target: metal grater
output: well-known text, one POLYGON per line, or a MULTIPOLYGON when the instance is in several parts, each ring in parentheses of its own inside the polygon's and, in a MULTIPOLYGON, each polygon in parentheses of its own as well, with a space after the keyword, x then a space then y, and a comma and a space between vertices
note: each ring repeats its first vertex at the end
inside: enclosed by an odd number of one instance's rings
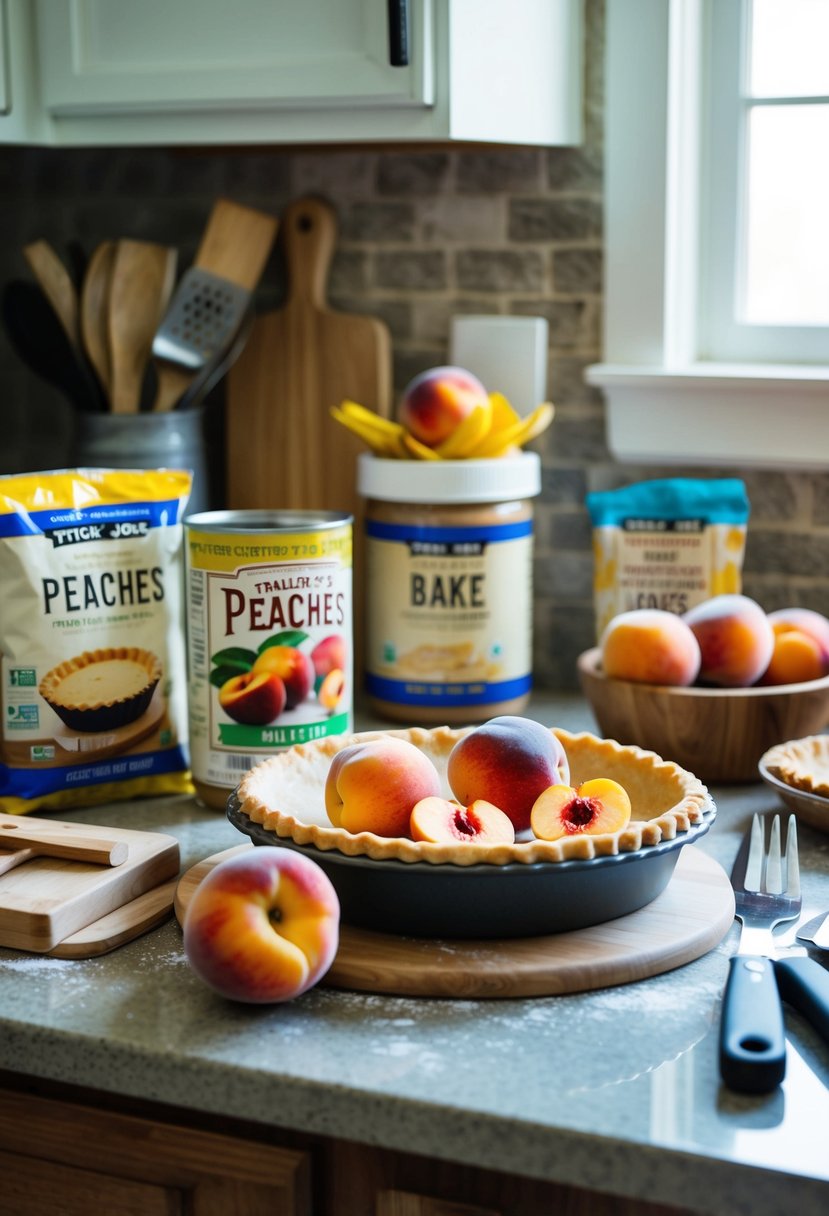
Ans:
POLYGON ((192 266, 182 277, 169 308, 153 338, 152 351, 154 356, 188 369, 201 370, 215 354, 227 346, 238 328, 250 301, 250 290, 215 274, 192 266))

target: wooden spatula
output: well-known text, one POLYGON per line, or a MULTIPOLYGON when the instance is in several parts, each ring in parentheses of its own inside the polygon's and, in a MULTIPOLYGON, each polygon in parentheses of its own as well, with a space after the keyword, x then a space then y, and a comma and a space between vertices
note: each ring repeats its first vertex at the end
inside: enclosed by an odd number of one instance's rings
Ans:
POLYGON ((82 284, 80 307, 81 333, 84 347, 104 392, 109 402, 111 376, 108 325, 109 321, 109 295, 117 242, 108 240, 98 245, 92 255, 82 284))
POLYGON ((73 282, 66 268, 51 245, 43 239, 27 244, 22 251, 25 258, 59 320, 66 335, 76 352, 81 353, 81 345, 78 296, 73 282))
POLYGON ((223 352, 229 349, 251 304, 253 292, 260 280, 275 240, 278 222, 275 216, 221 198, 214 204, 193 265, 182 277, 170 306, 153 341, 158 386, 153 409, 168 410, 174 407, 200 371, 211 361, 220 361, 223 352))
POLYGON ((112 269, 108 313, 108 332, 110 359, 110 397, 113 413, 133 413, 139 411, 144 377, 150 356, 153 339, 174 279, 177 256, 175 249, 152 243, 123 239, 118 241, 112 269))

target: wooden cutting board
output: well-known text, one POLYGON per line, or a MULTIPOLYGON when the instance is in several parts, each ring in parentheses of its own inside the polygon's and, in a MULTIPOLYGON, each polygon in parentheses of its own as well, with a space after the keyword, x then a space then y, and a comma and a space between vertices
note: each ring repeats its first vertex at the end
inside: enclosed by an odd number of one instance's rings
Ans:
MULTIPOLYGON (((49 953, 62 943, 178 875, 180 866, 179 846, 176 838, 158 833, 37 819, 37 824, 77 838, 106 838, 127 844, 127 859, 119 865, 111 866, 37 856, 0 875, 0 945, 40 953, 49 953)), ((99 945, 126 931, 131 930, 146 919, 149 903, 161 917, 152 899, 140 909, 129 913, 83 939, 94 954, 103 952, 99 945)))
POLYGON ((227 499, 228 508, 319 509, 359 512, 355 470, 356 456, 365 446, 330 417, 330 408, 349 398, 388 417, 392 402, 391 342, 387 326, 378 319, 332 311, 326 302, 328 272, 337 237, 334 209, 319 199, 307 198, 290 204, 281 219, 279 237, 287 278, 287 298, 282 308, 256 318, 247 346, 228 376, 226 401, 227 499))
MULTIPOLYGON (((321 982, 326 986, 385 994, 459 998, 511 998, 565 994, 628 983, 668 971, 702 956, 722 940, 734 920, 734 899, 729 879, 717 862, 689 844, 681 852, 674 874, 666 889, 651 904, 623 918, 581 930, 534 938, 475 941, 441 941, 396 937, 341 925, 339 950, 332 967, 321 982)), ((180 924, 197 885, 217 863, 254 845, 243 844, 203 860, 184 874, 176 890, 175 911, 180 924)))

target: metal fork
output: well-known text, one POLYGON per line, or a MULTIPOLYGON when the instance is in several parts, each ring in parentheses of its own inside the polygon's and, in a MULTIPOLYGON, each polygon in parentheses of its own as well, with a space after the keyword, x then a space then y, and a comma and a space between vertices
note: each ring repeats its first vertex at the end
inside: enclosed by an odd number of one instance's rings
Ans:
POLYGON ((781 857, 780 815, 773 816, 767 851, 763 818, 755 814, 750 830, 741 846, 731 874, 737 917, 743 925, 737 954, 732 959, 724 997, 720 1037, 720 1069, 723 1080, 731 1089, 756 1093, 770 1092, 785 1076, 785 1033, 780 997, 772 961, 776 948, 773 930, 776 925, 799 917, 801 900, 795 816, 789 816, 784 863, 781 857))

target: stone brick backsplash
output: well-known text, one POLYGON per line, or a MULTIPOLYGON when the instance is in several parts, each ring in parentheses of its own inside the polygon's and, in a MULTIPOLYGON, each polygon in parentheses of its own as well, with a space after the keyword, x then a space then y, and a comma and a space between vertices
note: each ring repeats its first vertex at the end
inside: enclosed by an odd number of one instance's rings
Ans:
MULTIPOLYGON (((293 198, 312 192, 328 199, 337 211, 339 234, 328 287, 332 306, 383 318, 392 332, 396 391, 419 371, 447 361, 450 318, 457 313, 539 315, 549 320, 548 393, 558 409, 555 424, 535 445, 543 461, 543 490, 536 507, 534 676, 541 687, 575 688, 575 656, 594 642, 591 534, 584 503, 585 492, 663 476, 744 476, 752 505, 743 587, 769 609, 796 603, 829 613, 829 478, 815 474, 739 469, 675 468, 618 465, 607 452, 602 395, 584 382, 585 367, 601 358, 602 250, 602 105, 603 0, 587 0, 585 141, 580 148, 323 148, 56 150, 8 148, 0 149, 0 281, 30 277, 20 251, 27 241, 46 236, 66 258, 72 240, 88 253, 104 238, 123 235, 177 245, 182 267, 191 261, 211 203, 219 194, 278 213, 293 198)), ((0 388, 4 404, 0 473, 65 464, 71 416, 59 393, 24 367, 0 331, 0 388)), ((272 258, 256 299, 259 309, 276 307, 284 294, 280 259, 272 258)))

